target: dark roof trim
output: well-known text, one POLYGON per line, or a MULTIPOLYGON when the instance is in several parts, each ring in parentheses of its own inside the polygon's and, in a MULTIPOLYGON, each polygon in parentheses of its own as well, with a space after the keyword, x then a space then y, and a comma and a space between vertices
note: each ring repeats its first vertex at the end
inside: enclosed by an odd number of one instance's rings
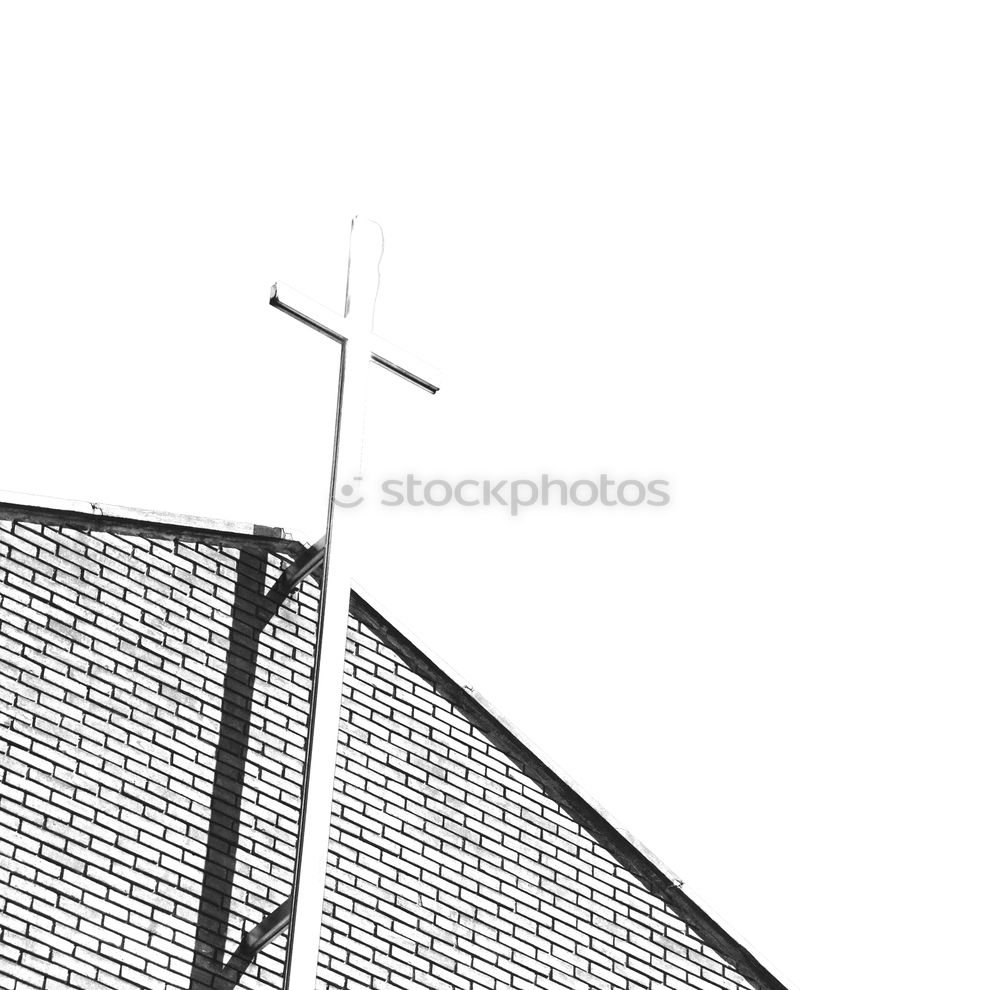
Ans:
POLYGON ((63 526, 83 531, 101 531, 133 535, 154 539, 171 539, 233 547, 258 546, 277 552, 297 552, 302 549, 302 544, 281 528, 177 514, 162 513, 98 503, 54 499, 0 492, 0 519, 47 525, 63 526))
POLYGON ((642 881, 650 892, 661 899, 735 970, 760 990, 789 990, 744 947, 729 935, 702 909, 646 853, 631 842, 586 799, 541 759, 502 721, 361 597, 356 591, 352 591, 351 612, 358 620, 377 634, 411 669, 425 680, 493 743, 519 765, 550 797, 564 808, 610 852, 621 865, 642 881))

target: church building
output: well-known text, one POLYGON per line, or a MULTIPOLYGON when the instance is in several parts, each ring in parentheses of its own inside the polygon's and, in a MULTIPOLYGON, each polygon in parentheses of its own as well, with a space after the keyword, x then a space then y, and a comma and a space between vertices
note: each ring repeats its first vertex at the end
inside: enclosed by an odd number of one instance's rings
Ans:
MULTIPOLYGON (((0 986, 4 990, 216 990, 282 989, 300 824, 323 553, 279 529, 83 503, 3 495, 0 509, 0 986)), ((370 602, 353 592, 343 679, 316 988, 464 990, 626 990, 662 987, 689 990, 780 990, 782 984, 686 894, 679 880, 525 743, 513 727, 370 602)))

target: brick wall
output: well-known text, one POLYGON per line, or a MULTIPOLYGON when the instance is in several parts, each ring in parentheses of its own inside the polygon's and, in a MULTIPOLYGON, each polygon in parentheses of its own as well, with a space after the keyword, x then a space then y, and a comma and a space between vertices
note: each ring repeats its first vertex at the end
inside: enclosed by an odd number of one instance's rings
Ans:
MULTIPOLYGON (((318 597, 315 581, 303 582, 274 616, 264 597, 299 548, 268 535, 179 531, 169 524, 121 524, 64 512, 26 512, 0 521, 0 990, 64 988, 260 990, 280 987, 287 939, 283 933, 251 959, 236 952, 242 936, 285 900, 291 889, 318 597)), ((781 984, 682 893, 666 874, 519 740, 516 734, 356 595, 341 716, 319 987, 427 987, 439 990, 680 988, 781 990, 781 984)))
POLYGON ((489 718, 480 719, 484 732, 409 665, 410 651, 393 652, 374 630, 360 625, 349 635, 330 846, 321 987, 423 987, 439 990, 512 987, 583 990, 663 987, 726 990, 751 986, 660 898, 615 859, 580 821, 546 794, 533 767, 517 763, 494 738, 489 718))
MULTIPOLYGON (((317 599, 315 584, 304 585, 258 636, 261 594, 277 577, 291 554, 269 549, 269 541, 215 542, 78 529, 63 525, 0 520, 0 988, 155 988, 229 985, 218 973, 244 932, 290 895, 317 599)), ((284 935, 260 953, 239 982, 244 988, 281 987, 284 935)))

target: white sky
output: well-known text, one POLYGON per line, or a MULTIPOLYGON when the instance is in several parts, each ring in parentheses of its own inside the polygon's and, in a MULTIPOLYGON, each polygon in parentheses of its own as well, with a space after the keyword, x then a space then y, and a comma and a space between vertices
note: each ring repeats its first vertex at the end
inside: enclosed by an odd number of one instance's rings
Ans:
POLYGON ((279 278, 335 307, 342 302, 349 216, 376 217, 387 233, 376 329, 445 369, 448 388, 434 400, 376 372, 366 452, 369 476, 478 477, 669 477, 674 502, 666 510, 531 510, 514 521, 497 510, 382 510, 359 580, 689 882, 687 888, 795 988, 982 987, 996 931, 997 486, 998 20, 992 4, 868 3, 538 4, 21 4, 6 8, 0 46, 4 151, 0 238, 2 409, 0 488, 281 524, 310 539, 322 529, 335 346, 266 306, 269 284, 279 278))

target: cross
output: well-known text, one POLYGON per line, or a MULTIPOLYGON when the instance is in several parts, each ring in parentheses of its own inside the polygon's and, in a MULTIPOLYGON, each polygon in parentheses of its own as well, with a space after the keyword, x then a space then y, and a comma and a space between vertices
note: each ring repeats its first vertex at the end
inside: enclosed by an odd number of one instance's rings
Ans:
POLYGON ((270 304, 341 344, 339 376, 323 573, 299 831, 285 971, 285 990, 314 990, 320 943, 340 702, 354 561, 358 549, 357 530, 334 503, 338 493, 352 495, 351 481, 360 480, 363 429, 369 365, 377 364, 432 394, 438 392, 437 375, 422 367, 421 362, 373 334, 372 328, 383 243, 381 228, 373 222, 352 221, 346 298, 343 317, 279 282, 272 286, 270 304), (367 266, 357 265, 356 256, 366 257, 367 266))

